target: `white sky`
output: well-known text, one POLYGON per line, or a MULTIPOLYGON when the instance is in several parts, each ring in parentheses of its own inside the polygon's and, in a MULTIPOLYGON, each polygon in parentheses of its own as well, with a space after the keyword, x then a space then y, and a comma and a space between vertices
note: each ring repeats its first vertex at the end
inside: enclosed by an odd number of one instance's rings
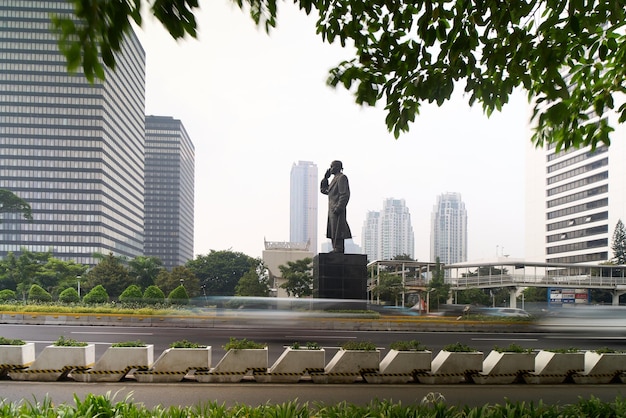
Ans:
MULTIPOLYGON (((361 245, 361 231, 367 211, 382 209, 383 200, 390 197, 405 199, 411 215, 415 236, 415 257, 422 262, 429 259, 430 216, 438 195, 447 192, 460 192, 468 213, 469 259, 474 260, 508 254, 516 258, 524 256, 524 152, 529 139, 527 106, 524 94, 517 94, 501 113, 486 117, 479 106, 469 107, 460 90, 455 100, 441 107, 425 106, 408 133, 396 140, 386 129, 383 108, 362 108, 355 103, 352 95, 341 87, 335 90, 325 85, 329 69, 344 59, 352 59, 351 50, 324 43, 315 33, 315 19, 296 9, 293 4, 279 2, 279 26, 268 35, 255 26, 251 19, 228 0, 202 2, 203 9, 198 16, 199 39, 175 42, 152 18, 137 32, 146 52, 146 114, 176 117, 182 121, 195 145, 195 254, 207 254, 211 249, 240 251, 254 257, 261 257, 264 241, 289 241, 289 178, 292 164, 300 160, 314 161, 318 166, 320 179, 332 160, 341 159, 352 190, 347 216, 356 243, 361 245)), ((324 241, 327 198, 320 194, 318 242, 324 241)))

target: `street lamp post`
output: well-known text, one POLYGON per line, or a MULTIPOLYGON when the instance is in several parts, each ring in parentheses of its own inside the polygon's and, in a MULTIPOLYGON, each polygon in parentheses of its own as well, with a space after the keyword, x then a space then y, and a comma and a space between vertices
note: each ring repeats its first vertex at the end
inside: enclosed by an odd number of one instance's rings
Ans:
POLYGON ((79 299, 80 299, 81 292, 80 283, 81 277, 79 274, 77 277, 77 291, 79 299))

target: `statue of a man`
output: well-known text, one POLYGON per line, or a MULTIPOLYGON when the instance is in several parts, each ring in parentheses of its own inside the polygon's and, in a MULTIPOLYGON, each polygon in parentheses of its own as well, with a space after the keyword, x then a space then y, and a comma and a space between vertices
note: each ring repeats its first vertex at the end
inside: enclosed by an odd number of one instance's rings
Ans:
POLYGON ((336 160, 331 163, 330 167, 326 172, 324 178, 321 182, 320 187, 321 193, 328 195, 329 202, 327 228, 327 232, 326 236, 331 239, 333 248, 332 252, 339 253, 344 253, 344 239, 352 238, 351 232, 346 219, 346 207, 350 197, 350 190, 347 176, 343 174, 342 162, 336 160), (331 182, 329 183, 330 174, 334 176, 331 182))

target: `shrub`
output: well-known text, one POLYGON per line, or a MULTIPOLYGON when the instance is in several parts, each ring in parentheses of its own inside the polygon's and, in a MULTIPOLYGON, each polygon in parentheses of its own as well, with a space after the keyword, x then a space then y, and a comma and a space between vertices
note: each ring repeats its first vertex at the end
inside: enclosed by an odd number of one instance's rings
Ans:
POLYGON ((185 340, 176 341, 170 344, 169 348, 206 348, 207 346, 192 342, 189 341, 185 339, 185 340))
POLYGON ((532 353, 534 349, 530 348, 524 348, 516 344, 512 343, 507 347, 501 348, 503 347, 494 346, 494 350, 500 353, 506 352, 515 353, 532 353))
POLYGON ((135 341, 129 341, 114 343, 110 346, 113 347, 146 347, 146 344, 139 340, 135 341))
POLYGON ((98 285, 89 292, 83 297, 83 302, 87 304, 95 304, 104 303, 108 302, 109 296, 106 291, 102 285, 98 285))
POLYGON ((0 336, 0 345, 24 345, 26 344, 25 341, 18 339, 10 339, 0 336))
POLYGON ((28 301, 47 302, 52 302, 52 295, 40 286, 34 283, 30 288, 28 294, 28 301))
POLYGON ((80 298, 76 289, 75 289, 71 287, 62 291, 59 295, 59 301, 63 303, 76 303, 80 301, 80 298))
POLYGON ((296 349, 317 350, 321 350, 321 346, 318 343, 314 342, 309 342, 305 343, 304 347, 299 343, 298 342, 294 342, 289 348, 296 349))
POLYGON ((570 347, 568 348, 549 349, 545 349, 545 351, 556 353, 561 353, 565 354, 578 353, 580 350, 578 348, 570 347))
POLYGON ((424 351, 429 350, 424 346, 419 341, 415 340, 409 341, 396 341, 390 344, 390 348, 394 350, 401 351, 424 351))
POLYGON ((4 290, 0 290, 0 301, 5 302, 3 301, 8 301, 17 300, 16 292, 10 289, 2 289, 4 290))
POLYGON ((591 351, 593 351, 598 354, 607 354, 624 353, 624 351, 622 350, 618 350, 607 347, 602 347, 591 351))
POLYGON ((352 350, 371 351, 375 351, 377 348, 375 344, 371 342, 363 341, 349 341, 343 344, 342 343, 341 349, 346 350, 352 350))
POLYGON ((66 339, 64 336, 60 336, 53 344, 54 346, 71 347, 81 347, 86 346, 89 344, 86 342, 80 342, 76 340, 72 339, 66 339))
POLYGON ((119 298, 120 302, 136 302, 141 301, 142 295, 141 288, 137 285, 130 285, 123 291, 119 298))
POLYGON ((260 349, 265 348, 268 344, 259 343, 245 339, 238 340, 238 339, 231 337, 228 343, 223 346, 223 349, 227 351, 231 350, 248 349, 260 349))
POLYGON ((189 304, 189 297, 187 292, 183 285, 180 285, 173 290, 172 290, 168 296, 169 302, 173 304, 184 305, 189 304))
POLYGON ((445 351, 452 352, 476 352, 477 350, 470 347, 464 344, 458 342, 456 343, 447 345, 443 347, 444 352, 445 351))
POLYGON ((151 285, 144 290, 143 297, 143 302, 147 303, 152 304, 164 303, 165 297, 164 293, 160 288, 155 285, 151 285))

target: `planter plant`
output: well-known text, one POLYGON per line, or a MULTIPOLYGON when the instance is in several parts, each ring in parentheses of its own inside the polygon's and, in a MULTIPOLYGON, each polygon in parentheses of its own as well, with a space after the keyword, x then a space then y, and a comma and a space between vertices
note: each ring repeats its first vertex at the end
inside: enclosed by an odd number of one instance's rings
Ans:
POLYGON ((579 373, 584 371, 584 353, 575 348, 566 348, 564 349, 556 349, 540 350, 535 359, 535 364, 534 371, 523 375, 524 381, 529 384, 558 384, 563 383, 571 378, 574 373, 579 373))
POLYGON ((170 382, 181 382, 191 372, 210 371, 211 363, 211 357, 212 351, 211 347, 186 340, 174 341, 157 359, 149 370, 136 371, 134 375, 135 379, 140 382, 153 382, 157 383, 170 382))
POLYGON ((245 339, 236 339, 231 337, 228 343, 222 347, 226 352, 224 356, 216 366, 208 371, 195 373, 196 380, 200 382, 229 383, 234 383, 239 382, 248 374, 257 372, 266 373, 268 365, 268 351, 267 344, 259 343, 245 339))
POLYGON ((524 348, 516 344, 512 344, 503 348, 496 346, 487 356, 483 362, 482 371, 472 375, 472 380, 478 384, 511 384, 522 380, 523 373, 533 372, 535 364, 535 354, 533 348, 524 348))
POLYGON ((313 381, 317 383, 351 383, 362 378, 365 373, 377 373, 379 369, 380 353, 376 345, 370 342, 365 342, 351 341, 343 344, 340 349, 329 362, 324 369, 324 374, 314 374, 311 376, 313 381))
POLYGON ((35 358, 35 347, 34 343, 26 343, 25 341, 18 339, 9 339, 4 337, 0 337, 0 377, 6 376, 9 371, 24 369, 34 362, 35 358))
POLYGON ((482 371, 483 353, 464 344, 458 343, 443 346, 443 348, 431 362, 431 371, 419 374, 418 378, 421 383, 432 384, 454 384, 467 382, 471 382, 471 375, 482 371))
POLYGON ((70 372, 78 370, 85 370, 89 368, 94 364, 95 358, 95 345, 66 338, 61 336, 51 345, 45 347, 29 368, 22 371, 10 372, 9 375, 13 380, 29 380, 52 381, 60 380, 66 378, 70 372))
POLYGON ((416 340, 409 341, 397 341, 390 344, 390 350, 380 363, 379 372, 365 374, 364 377, 368 383, 400 383, 413 382, 417 381, 417 374, 430 371, 432 359, 432 352, 425 347, 422 343, 416 340))
POLYGON ((259 373, 255 374, 255 379, 260 382, 285 383, 296 383, 307 374, 311 376, 316 373, 323 373, 325 364, 325 350, 316 343, 308 342, 304 345, 295 343, 285 349, 281 355, 269 369, 267 373, 259 373))
POLYGON ((88 370, 77 370, 71 373, 71 377, 75 380, 83 382, 115 382, 124 379, 133 370, 138 370, 147 369, 153 364, 153 345, 149 345, 141 341, 125 341, 112 344, 104 353, 92 368, 88 370))

